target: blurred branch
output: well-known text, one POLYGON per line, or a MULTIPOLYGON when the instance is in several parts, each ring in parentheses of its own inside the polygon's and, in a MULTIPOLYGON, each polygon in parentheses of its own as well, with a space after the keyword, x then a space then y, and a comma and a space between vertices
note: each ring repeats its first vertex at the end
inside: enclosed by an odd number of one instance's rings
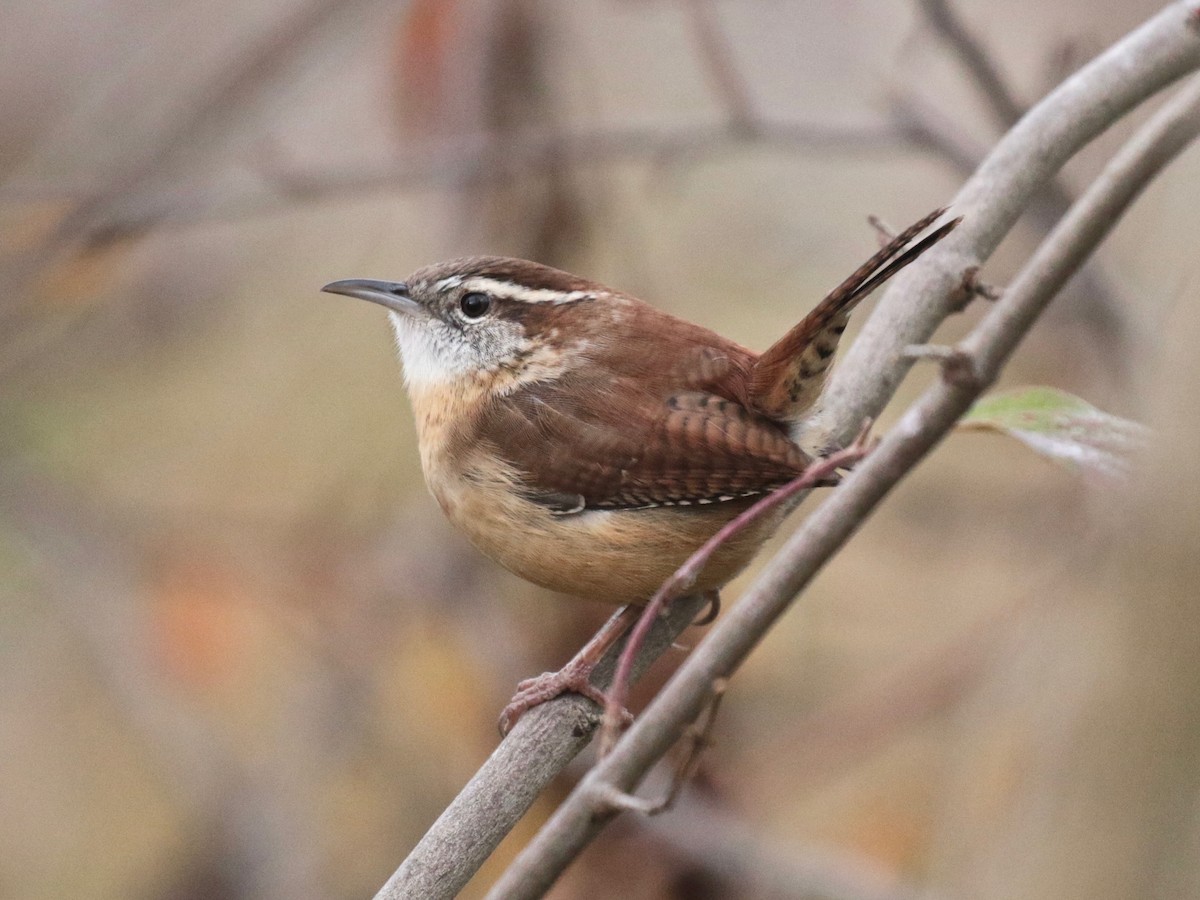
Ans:
MULTIPOLYGON (((951 0, 918 0, 917 5, 934 31, 957 57, 1001 129, 1011 128, 1026 110, 1001 74, 998 65, 982 40, 971 32, 958 14, 951 0)), ((975 149, 961 134, 957 123, 948 120, 937 110, 910 91, 896 90, 891 98, 891 107, 898 127, 915 143, 940 156, 965 175, 969 175, 984 158, 985 152, 975 149)), ((1077 275, 1077 289, 1071 293, 1103 342, 1116 374, 1120 375, 1126 356, 1126 324, 1121 305, 1098 260, 1090 259, 1077 275)), ((1030 212, 1043 232, 1047 232, 1065 213, 1075 198, 1074 193, 1059 175, 1048 182, 1030 207, 1030 212)))
POLYGON ((730 118, 730 126, 735 133, 751 136, 757 133, 757 127, 761 119, 757 114, 750 86, 733 59, 730 44, 721 31, 715 19, 715 13, 709 0, 685 0, 685 6, 693 29, 698 51, 710 74, 718 97, 730 118))
POLYGON ((92 242, 106 233, 128 233, 127 201, 137 202, 146 185, 165 170, 179 155, 191 149, 202 133, 228 118, 261 83, 267 74, 275 70, 336 13, 366 0, 311 0, 296 10, 284 15, 266 34, 255 35, 212 72, 210 80, 184 95, 177 116, 163 127, 158 140, 137 149, 124 167, 106 184, 97 186, 90 195, 83 197, 39 249, 13 268, 2 286, 9 295, 56 256, 92 242))
MULTIPOLYGON (((91 241, 103 239, 103 234, 135 234, 153 227, 179 227, 217 220, 233 220, 269 213, 295 204, 414 187, 465 187, 508 180, 525 173, 617 163, 632 159, 693 159, 743 149, 748 141, 795 151, 864 154, 914 148, 933 153, 966 175, 975 169, 987 149, 964 138, 955 124, 945 120, 931 107, 905 92, 893 94, 881 119, 849 125, 771 119, 760 112, 709 0, 684 0, 699 54, 727 119, 724 123, 670 131, 654 128, 618 128, 575 134, 530 128, 457 134, 414 149, 402 159, 343 169, 305 168, 288 159, 281 147, 265 146, 256 167, 265 188, 260 194, 232 198, 202 194, 187 186, 147 193, 135 189, 136 183, 122 183, 83 204, 71 220, 82 226, 92 221, 91 241), (86 210, 97 203, 105 215, 79 218, 86 210), (103 200, 120 196, 119 209, 103 200)), ((921 7, 961 58, 982 61, 968 66, 986 96, 1009 94, 981 44, 971 36, 943 0, 922 0, 921 7)), ((213 103, 178 130, 182 138, 188 137, 213 103)), ((1067 207, 1070 195, 1056 187, 1055 219, 1067 207)), ((289 34, 296 29, 285 26, 280 33, 289 34)))
POLYGON ((688 864, 732 888, 731 896, 749 895, 776 900, 914 900, 924 894, 898 881, 897 877, 867 855, 833 847, 813 846, 780 846, 743 821, 692 791, 681 797, 673 815, 636 818, 638 827, 682 856, 688 864))
MULTIPOLYGON (((727 122, 667 132, 654 128, 629 128, 570 134, 554 129, 523 129, 460 134, 419 147, 402 159, 343 169, 306 168, 289 159, 280 147, 265 147, 256 167, 262 179, 262 191, 229 197, 186 186, 164 190, 122 190, 119 207, 108 208, 84 239, 94 242, 110 235, 137 233, 153 227, 184 227, 190 224, 255 216, 307 202, 414 187, 447 186, 458 189, 509 180, 526 172, 560 172, 565 168, 611 164, 631 159, 686 160, 743 150, 749 142, 796 151, 859 154, 913 148, 933 154, 967 176, 986 155, 986 146, 967 138, 962 128, 912 92, 898 90, 889 97, 881 120, 843 125, 783 121, 762 116, 709 0, 684 0, 700 57, 709 74, 727 122)), ((917 0, 920 10, 958 58, 1000 119, 1009 123, 1021 109, 981 40, 971 34, 947 0, 917 0)), ((1114 358, 1120 361, 1125 327, 1114 292, 1095 261, 1082 270, 1075 295, 1114 358)), ((1031 209, 1043 230, 1048 230, 1070 205, 1072 192, 1055 179, 1043 188, 1031 209)), ((297 25, 285 25, 280 35, 296 37, 297 25)), ((227 100, 237 96, 227 89, 214 94, 227 100)))
POLYGON ((971 139, 960 126, 927 101, 911 91, 896 90, 888 97, 888 112, 893 126, 905 141, 942 159, 964 177, 968 177, 986 157, 988 148, 985 144, 971 139))
MULTIPOLYGON (((651 127, 616 128, 578 133, 529 128, 505 134, 502 141, 490 133, 461 134, 431 142, 406 153, 402 159, 342 168, 300 166, 275 147, 264 152, 256 168, 265 190, 247 197, 243 191, 234 200, 199 192, 188 186, 124 199, 121 214, 108 217, 107 228, 114 234, 140 233, 152 227, 186 227, 194 224, 253 217, 292 207, 297 203, 367 195, 413 187, 468 187, 506 181, 522 174, 551 171, 567 166, 582 168, 642 159, 714 156, 745 148, 745 136, 726 123, 668 130, 651 127)), ((800 151, 874 154, 908 146, 907 140, 890 122, 879 122, 842 125, 763 119, 754 124, 754 138, 765 145, 800 151)))
POLYGON ((918 5, 925 18, 937 33, 956 54, 971 75, 999 126, 1004 129, 1012 127, 1024 112, 1024 107, 1017 99, 1000 73, 997 65, 983 44, 968 29, 949 0, 919 0, 918 5))
MULTIPOLYGON (((632 791, 653 763, 669 750, 688 722, 700 713, 715 680, 730 676, 795 597, 895 485, 947 434, 959 417, 997 375, 1030 327, 1071 273, 1082 264, 1153 176, 1200 132, 1200 82, 1194 82, 1169 103, 1130 140, 1052 232, 1006 292, 958 349, 957 378, 946 372, 917 401, 879 446, 802 525, 743 597, 691 655, 618 744, 585 777, 495 885, 488 897, 513 899, 542 897, 565 867, 617 812, 600 800, 614 791, 632 791)), ((1194 29, 1195 6, 1177 2, 1121 41, 1050 95, 1005 137, 961 193, 955 207, 968 218, 962 227, 884 299, 890 313, 900 305, 920 320, 919 329, 935 327, 950 308, 951 293, 967 271, 990 253, 1032 194, 1076 149, 1143 99, 1200 64, 1200 41, 1194 29)), ((833 395, 829 411, 836 431, 851 432, 866 407, 880 408, 894 390, 904 347, 865 332, 856 346, 862 396, 833 395)))

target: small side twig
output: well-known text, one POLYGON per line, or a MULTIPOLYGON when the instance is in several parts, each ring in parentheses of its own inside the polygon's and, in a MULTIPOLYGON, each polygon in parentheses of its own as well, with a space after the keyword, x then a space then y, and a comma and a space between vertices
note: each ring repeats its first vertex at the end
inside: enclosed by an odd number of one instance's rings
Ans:
POLYGON ((878 215, 870 214, 867 218, 868 224, 876 231, 878 240, 881 247, 886 245, 895 239, 896 233, 894 229, 885 222, 878 215))
POLYGON ((595 796, 598 811, 634 811, 650 817, 671 810, 686 783, 691 780, 698 767, 703 751, 712 745, 712 735, 720 705, 728 686, 728 679, 718 678, 713 681, 710 703, 699 720, 687 728, 682 738, 685 744, 683 755, 673 774, 670 784, 665 794, 657 800, 644 799, 617 789, 608 783, 598 786, 595 796))
POLYGON ((940 364, 942 375, 947 383, 966 388, 976 387, 980 378, 976 362, 968 352, 958 347, 925 344, 927 345, 911 345, 905 349, 903 355, 906 359, 935 361, 940 364))
POLYGON ((951 300, 953 311, 959 312, 967 306, 974 298, 978 297, 988 301, 997 301, 1003 293, 1001 289, 987 282, 982 281, 978 276, 980 266, 970 266, 964 272, 961 283, 956 293, 952 295, 951 300))

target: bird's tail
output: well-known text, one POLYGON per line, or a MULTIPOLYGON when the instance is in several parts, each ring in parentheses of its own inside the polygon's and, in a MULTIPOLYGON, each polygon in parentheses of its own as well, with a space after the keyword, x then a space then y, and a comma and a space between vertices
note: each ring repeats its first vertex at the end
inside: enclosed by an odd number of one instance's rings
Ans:
POLYGON ((796 421, 812 408, 823 388, 828 370, 852 310, 865 297, 943 238, 959 224, 961 217, 947 222, 914 243, 915 239, 947 211, 943 208, 934 211, 899 234, 823 299, 805 318, 758 358, 751 373, 750 400, 755 409, 777 420, 796 421))

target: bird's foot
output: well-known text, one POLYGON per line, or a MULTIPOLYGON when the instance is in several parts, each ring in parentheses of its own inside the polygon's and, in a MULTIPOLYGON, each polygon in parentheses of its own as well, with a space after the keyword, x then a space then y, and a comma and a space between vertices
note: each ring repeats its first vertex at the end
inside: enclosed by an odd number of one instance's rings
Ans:
MULTIPOLYGON (((566 693, 576 693, 588 698, 602 708, 608 703, 608 695, 589 680, 596 663, 576 658, 558 671, 545 673, 519 682, 516 693, 502 712, 498 724, 502 735, 506 735, 524 713, 537 706, 566 693)), ((632 715, 622 708, 622 716, 631 721, 632 715)))

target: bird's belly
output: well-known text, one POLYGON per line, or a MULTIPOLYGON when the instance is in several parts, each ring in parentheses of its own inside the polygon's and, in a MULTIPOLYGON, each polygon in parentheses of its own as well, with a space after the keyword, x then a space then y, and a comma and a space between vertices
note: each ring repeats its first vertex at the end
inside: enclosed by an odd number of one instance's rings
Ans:
MULTIPOLYGON (((737 501, 701 507, 663 507, 641 510, 590 510, 568 516, 554 516, 545 508, 523 498, 506 485, 471 480, 459 482, 458 489, 434 488, 434 493, 451 522, 465 533, 477 548, 510 571, 534 583, 559 592, 612 603, 646 602, 688 557, 725 524, 748 506, 750 501, 737 501)), ((695 592, 718 588, 738 574, 778 524, 779 516, 768 516, 720 548, 695 583, 695 592)))

